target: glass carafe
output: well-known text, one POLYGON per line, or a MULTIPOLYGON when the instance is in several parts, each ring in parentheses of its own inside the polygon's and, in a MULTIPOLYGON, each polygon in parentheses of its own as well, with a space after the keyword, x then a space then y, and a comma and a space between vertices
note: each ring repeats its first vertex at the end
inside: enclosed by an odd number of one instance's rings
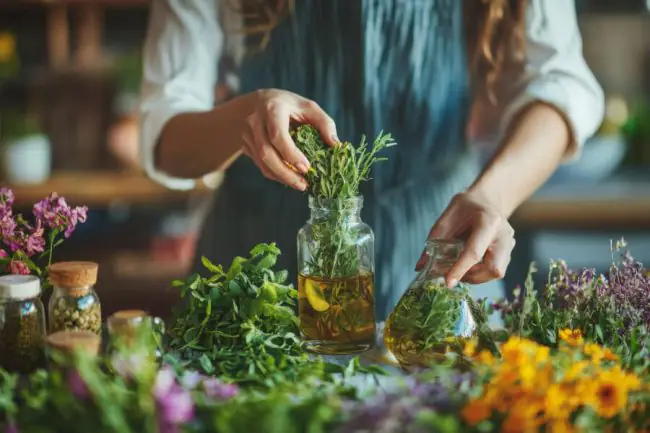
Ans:
POLYGON ((301 333, 308 349, 320 354, 349 354, 368 350, 373 346, 375 331, 374 236, 370 227, 361 220, 360 215, 363 203, 363 197, 348 199, 325 199, 310 197, 309 202, 311 213, 310 219, 298 234, 298 298, 301 333))
POLYGON ((427 263, 401 298, 387 320, 384 331, 384 339, 386 347, 395 357, 403 368, 424 367, 447 360, 447 352, 457 352, 459 361, 466 362, 462 357, 462 349, 467 340, 477 337, 483 318, 477 303, 471 297, 467 287, 462 283, 451 289, 446 286, 444 276, 459 257, 464 245, 460 240, 429 240, 426 247, 427 263))

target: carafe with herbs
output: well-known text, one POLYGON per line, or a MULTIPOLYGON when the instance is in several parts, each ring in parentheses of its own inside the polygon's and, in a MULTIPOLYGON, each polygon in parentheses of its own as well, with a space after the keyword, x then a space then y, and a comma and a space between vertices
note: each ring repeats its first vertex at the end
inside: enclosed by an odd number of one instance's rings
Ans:
POLYGON ((49 332, 52 333, 63 330, 76 331, 89 331, 100 335, 101 329, 101 308, 99 299, 94 289, 97 280, 98 264, 93 262, 60 262, 50 265, 49 270, 49 277, 54 289, 48 305, 49 319, 49 332))
POLYGON ((324 354, 348 354, 369 350, 374 344, 375 327, 374 236, 370 227, 362 221, 360 214, 363 206, 363 198, 359 193, 359 185, 368 179, 371 166, 382 159, 376 157, 379 151, 392 143, 390 135, 380 134, 371 149, 364 138, 357 148, 347 141, 331 148, 325 144, 314 127, 304 124, 291 132, 293 140, 310 162, 311 167, 306 176, 308 187, 311 215, 306 225, 298 232, 298 301, 301 332, 307 348, 314 352, 324 354))
POLYGON ((31 275, 8 275, 0 277, 0 368, 17 373, 29 373, 44 366, 44 341, 46 336, 44 307, 40 299, 41 287, 39 278, 31 275))
POLYGON ((165 330, 164 323, 160 318, 150 316, 147 312, 140 310, 121 310, 111 315, 107 320, 108 336, 108 353, 111 368, 116 372, 125 375, 133 373, 141 366, 154 364, 161 365, 163 354, 162 340, 165 330))
POLYGON ((448 360, 447 353, 454 352, 460 367, 470 362, 462 357, 463 347, 468 340, 476 338, 483 347, 493 351, 493 344, 487 323, 487 316, 477 302, 471 297, 467 286, 461 283, 453 288, 447 288, 444 276, 458 259, 463 249, 462 241, 437 239, 428 241, 426 248, 427 263, 401 298, 387 320, 384 331, 384 339, 386 347, 395 357, 403 368, 426 367, 448 360))

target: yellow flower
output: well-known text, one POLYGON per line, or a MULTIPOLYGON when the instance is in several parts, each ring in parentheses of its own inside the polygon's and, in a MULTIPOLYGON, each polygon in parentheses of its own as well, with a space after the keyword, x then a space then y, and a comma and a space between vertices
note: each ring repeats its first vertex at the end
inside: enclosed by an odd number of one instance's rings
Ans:
POLYGON ((14 57, 15 53, 15 40, 14 36, 10 33, 0 33, 0 62, 5 62, 10 60, 14 57))
POLYGON ((628 400, 628 394, 630 390, 637 390, 641 385, 640 379, 632 374, 627 374, 621 370, 619 366, 609 370, 600 372, 591 382, 591 385, 585 389, 585 397, 586 403, 593 407, 601 417, 607 419, 611 418, 620 412, 626 407, 628 400))
POLYGON ((551 384, 546 391, 545 401, 546 413, 550 419, 561 420, 567 419, 571 411, 570 405, 569 407, 568 402, 566 391, 560 384, 551 384))
POLYGON ((618 357, 608 348, 605 348, 597 344, 591 343, 586 343, 583 349, 584 354, 591 357, 592 362, 597 365, 603 360, 610 361, 617 361, 618 357))
POLYGON ((496 361, 494 355, 490 352, 486 350, 483 350, 478 353, 474 359, 479 363, 484 365, 489 366, 493 365, 496 361))
POLYGON ((466 423, 473 427, 479 423, 487 419, 491 416, 492 409, 484 400, 480 399, 474 399, 464 406, 461 412, 461 416, 466 423))
POLYGON ((573 433, 575 430, 567 420, 561 420, 553 421, 548 424, 547 429, 548 433, 573 433))
POLYGON ((571 365, 565 374, 564 379, 566 381, 573 381, 579 378, 588 367, 590 362, 586 361, 578 361, 571 365))
POLYGON ((471 339, 467 341, 466 342, 463 349, 463 354, 468 357, 471 358, 475 356, 477 352, 477 343, 476 339, 471 339))
POLYGON ((508 433, 537 432, 542 425, 546 422, 546 417, 543 400, 525 399, 521 399, 516 404, 512 405, 502 426, 501 431, 504 433, 508 433))
POLYGON ((584 341, 583 339, 582 332, 578 329, 575 330, 566 328, 568 329, 563 329, 559 331, 559 336, 560 340, 571 346, 578 346, 582 345, 584 341))

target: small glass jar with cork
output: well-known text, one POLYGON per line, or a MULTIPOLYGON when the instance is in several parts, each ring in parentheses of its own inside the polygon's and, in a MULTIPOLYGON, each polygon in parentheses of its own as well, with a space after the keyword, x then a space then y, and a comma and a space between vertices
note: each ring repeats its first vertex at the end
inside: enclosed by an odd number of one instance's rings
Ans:
POLYGON ((161 364, 163 355, 162 340, 165 330, 164 323, 160 318, 151 316, 144 310, 122 310, 113 314, 107 319, 108 341, 108 353, 112 369, 123 375, 128 375, 143 365, 161 364))
POLYGON ((44 307, 40 299, 41 287, 39 278, 31 275, 6 275, 0 277, 0 367, 10 372, 23 373, 29 373, 44 366, 44 352, 43 348, 46 331, 45 322, 44 307))
POLYGON ((49 303, 49 332, 52 333, 64 330, 75 331, 88 331, 99 335, 101 331, 101 308, 100 301, 94 289, 97 280, 98 264, 93 262, 61 262, 50 265, 49 270, 49 278, 54 288, 49 303))
POLYGON ((72 356, 74 352, 79 351, 83 352, 89 356, 95 357, 99 354, 101 343, 101 338, 95 333, 88 331, 58 331, 47 336, 46 343, 48 351, 55 352, 64 357, 72 356))

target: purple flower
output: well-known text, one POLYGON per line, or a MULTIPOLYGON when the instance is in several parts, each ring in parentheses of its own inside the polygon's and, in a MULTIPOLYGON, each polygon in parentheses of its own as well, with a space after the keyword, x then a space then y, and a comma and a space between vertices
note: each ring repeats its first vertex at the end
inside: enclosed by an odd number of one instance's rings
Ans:
POLYGON ((78 223, 85 223, 87 216, 87 207, 77 207, 73 208, 69 207, 67 203, 63 197, 59 197, 57 193, 52 193, 51 195, 35 204, 33 208, 33 214, 37 220, 41 222, 47 228, 59 230, 64 232, 64 235, 67 239, 74 231, 78 223))
POLYGON ((206 396, 211 399, 218 400, 226 400, 237 396, 239 392, 239 388, 234 384, 227 384, 222 382, 215 378, 211 378, 203 381, 203 386, 206 396))
POLYGON ((165 367, 160 369, 156 377, 156 379, 153 392, 155 397, 159 399, 162 398, 172 391, 173 388, 176 384, 176 377, 174 372, 170 367, 165 367))
POLYGON ((90 393, 84 380, 79 374, 77 370, 72 369, 67 372, 67 379, 66 377, 68 387, 74 396, 83 399, 89 397, 90 393))
POLYGON ((5 427, 4 433, 19 433, 19 429, 18 429, 17 425, 12 422, 9 422, 5 427))

